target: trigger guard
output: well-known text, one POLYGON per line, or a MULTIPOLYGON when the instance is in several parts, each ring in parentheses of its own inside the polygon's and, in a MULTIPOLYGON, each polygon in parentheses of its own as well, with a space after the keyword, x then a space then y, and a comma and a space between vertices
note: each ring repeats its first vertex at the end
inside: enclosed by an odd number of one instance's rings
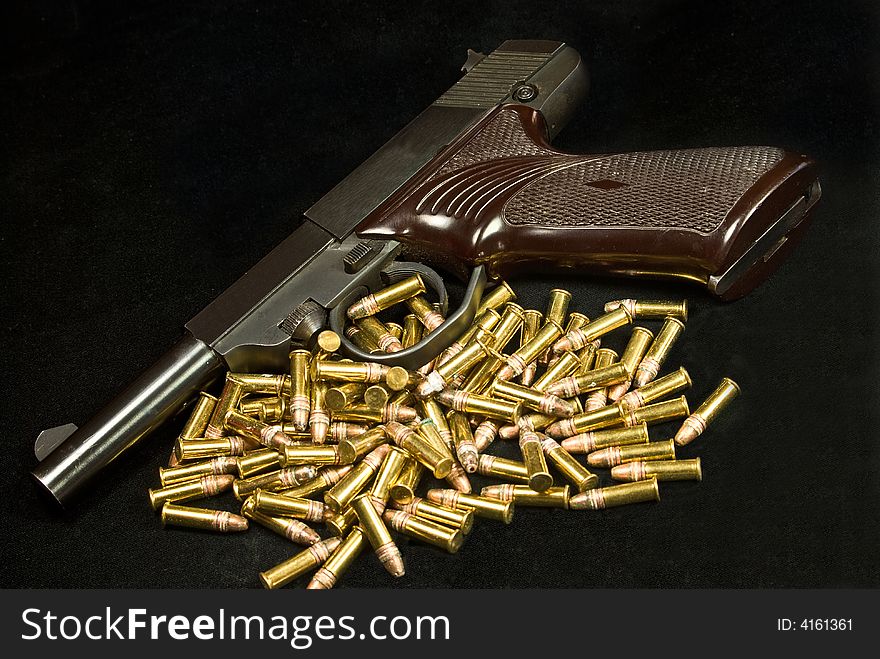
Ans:
POLYGON ((427 286, 435 291, 439 299, 440 309, 441 314, 445 317, 448 311, 448 294, 442 278, 434 269, 420 263, 400 261, 392 261, 389 265, 382 269, 381 274, 388 284, 395 283, 414 274, 419 274, 427 286))
POLYGON ((487 279, 485 266, 479 265, 474 268, 469 279, 462 304, 447 317, 445 322, 415 345, 411 347, 395 353, 368 353, 363 351, 344 336, 347 308, 363 294, 363 288, 356 289, 340 300, 336 306, 329 310, 329 326, 340 338, 341 343, 340 350, 345 356, 361 361, 379 363, 391 366, 401 366, 409 370, 415 370, 428 363, 448 347, 471 326, 476 315, 487 279))

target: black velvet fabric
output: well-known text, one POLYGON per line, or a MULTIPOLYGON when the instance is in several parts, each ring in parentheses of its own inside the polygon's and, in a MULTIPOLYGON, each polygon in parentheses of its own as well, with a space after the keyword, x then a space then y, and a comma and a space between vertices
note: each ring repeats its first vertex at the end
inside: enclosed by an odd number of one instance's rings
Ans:
MULTIPOLYGON (((725 305, 688 286, 570 276, 521 278, 512 282, 525 306, 543 308, 549 288, 562 285, 574 293, 573 309, 595 316, 605 299, 687 295, 692 306, 687 330, 667 366, 686 365, 693 377, 692 406, 704 398, 725 374, 741 384, 744 394, 683 456, 703 458, 704 482, 662 484, 662 502, 593 513, 520 508, 510 526, 481 520, 456 556, 401 538, 408 574, 394 583, 371 555, 360 560, 344 578, 344 587, 877 587, 880 484, 878 424, 877 12, 872 2, 458 2, 439 3, 127 2, 45 0, 4 10, 2 206, 3 300, 2 493, 3 587, 257 587, 257 573, 291 555, 297 548, 261 528, 230 536, 162 529, 145 496, 183 421, 173 422, 120 459, 81 500, 63 514, 39 496, 27 473, 36 465, 31 443, 42 428, 72 421, 80 424, 176 340, 185 322, 290 233, 303 211, 457 80, 467 47, 488 52, 507 38, 562 39, 580 50, 593 75, 590 97, 555 144, 578 153, 771 143, 818 159, 824 193, 802 245, 770 280, 742 301, 725 305)), ((513 457, 517 447, 510 443, 492 451, 513 457)), ((625 332, 608 341, 620 350, 625 332)))

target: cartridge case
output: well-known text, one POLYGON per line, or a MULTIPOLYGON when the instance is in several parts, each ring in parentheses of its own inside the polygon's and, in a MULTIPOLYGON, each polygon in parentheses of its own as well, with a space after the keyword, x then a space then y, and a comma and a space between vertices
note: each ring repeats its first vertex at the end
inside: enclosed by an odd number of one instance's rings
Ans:
POLYGON ((386 374, 384 385, 379 385, 384 387, 392 392, 398 392, 403 390, 403 389, 416 386, 421 379, 420 374, 415 373, 411 373, 402 367, 395 366, 390 368, 386 374))
POLYGON ((364 402, 367 406, 373 409, 381 409, 388 404, 391 397, 390 391, 386 385, 380 384, 369 385, 365 391, 363 396, 364 402))
POLYGON ((535 491, 540 492, 548 490, 553 484, 553 478, 549 472, 539 438, 533 427, 528 422, 526 417, 520 421, 519 445, 528 475, 528 486, 535 491))
POLYGON ((678 398, 651 404, 644 407, 636 408, 627 412, 623 415, 624 425, 631 426, 646 423, 650 426, 681 418, 687 417, 689 413, 688 404, 685 395, 678 398))
POLYGON ((711 422, 740 392, 739 386, 729 378, 723 378, 720 384, 698 408, 694 413, 689 416, 675 435, 675 441, 677 445, 682 446, 691 442, 699 436, 711 422))
POLYGON ((408 423, 412 421, 417 417, 417 413, 415 409, 410 407, 390 403, 378 409, 373 409, 366 405, 355 405, 335 412, 333 418, 337 420, 352 421, 359 421, 371 423, 386 423, 390 421, 396 421, 404 423, 408 423))
POLYGON ((565 377, 546 388, 546 393, 553 395, 568 398, 607 387, 616 383, 627 382, 630 377, 625 365, 620 361, 579 375, 565 377))
POLYGON ((623 446, 610 447, 588 454, 587 461, 590 466, 609 468, 624 463, 635 461, 675 460, 675 445, 672 439, 668 440, 623 446))
POLYGON ((277 426, 270 425, 240 413, 234 410, 230 410, 224 420, 224 427, 236 434, 253 440, 264 446, 277 450, 294 445, 294 441, 277 426))
POLYGON ((369 353, 381 352, 377 344, 368 337, 366 333, 361 330, 361 328, 356 325, 349 325, 344 331, 345 336, 353 343, 362 350, 369 353))
POLYGON ((149 490, 149 499, 154 510, 161 508, 164 503, 190 500, 210 497, 228 490, 232 487, 234 476, 226 474, 219 475, 206 475, 197 479, 173 484, 165 487, 149 490))
POLYGON ((634 426, 602 430, 590 431, 562 439, 561 446, 571 453, 576 454, 582 454, 609 447, 648 443, 649 439, 647 424, 643 423, 634 426))
POLYGON ((508 302, 504 307, 502 314, 501 320, 493 330, 493 335, 495 339, 495 348, 499 351, 503 351, 505 348, 521 329, 524 319, 524 311, 522 307, 512 302, 508 302))
POLYGON ((205 437, 205 432, 212 416, 213 411, 217 403, 217 398, 204 392, 200 392, 188 419, 181 432, 179 437, 185 439, 193 439, 205 437))
POLYGON ((495 378, 496 371, 504 364, 504 356, 499 353, 486 356, 482 363, 481 363, 471 371, 460 388, 460 390, 475 394, 484 394, 495 378))
POLYGON ((659 481, 702 480, 700 458, 684 460, 642 461, 635 461, 613 467, 611 473, 612 479, 626 481, 637 481, 655 478, 659 481))
POLYGON ((390 440, 382 427, 375 427, 358 436, 340 441, 338 447, 340 458, 343 464, 350 464, 355 462, 359 458, 379 447, 390 443, 390 440))
POLYGON ((599 486, 599 478, 578 461, 558 443, 550 437, 542 436, 541 446, 547 458, 564 477, 581 492, 599 486))
POLYGON ((569 503, 570 510, 598 510, 640 502, 659 501, 659 491, 656 478, 593 489, 580 493, 572 497, 569 503))
POLYGON ((343 464, 338 445, 317 445, 308 444, 304 445, 288 446, 283 447, 282 456, 282 464, 284 467, 303 464, 320 465, 336 465, 343 464))
POLYGON ((460 390, 444 390, 436 394, 435 398, 439 403, 451 408, 456 411, 480 415, 513 423, 517 422, 521 415, 523 406, 521 402, 502 400, 483 396, 460 390))
POLYGON ((522 385, 502 380, 496 380, 492 387, 492 395, 509 400, 522 402, 524 406, 536 411, 542 412, 551 416, 566 417, 573 416, 574 408, 570 402, 564 400, 558 396, 548 392, 539 392, 522 385))
POLYGON ((321 538, 316 531, 298 519, 275 516, 260 512, 255 509, 255 503, 253 497, 249 497, 242 505, 241 514, 264 527, 296 544, 310 545, 320 542, 321 538))
POLYGON ((691 386, 692 382, 688 372, 681 366, 678 370, 650 382, 642 387, 633 390, 625 394, 618 402, 618 406, 624 413, 685 390, 691 386))
POLYGON ((436 478, 445 478, 451 471, 453 462, 451 457, 443 454, 429 441, 409 428, 397 422, 390 422, 385 425, 387 433, 396 444, 408 452, 423 465, 431 470, 436 478))
POLYGON ((350 504, 351 500, 365 488, 382 464, 389 449, 388 445, 380 445, 365 456, 363 460, 356 465, 337 483, 324 494, 325 504, 332 510, 338 513, 350 504))
POLYGON ((351 465, 345 465, 336 467, 325 467, 319 470, 316 477, 303 483, 287 489, 281 490, 288 496, 300 497, 305 498, 319 492, 322 492, 334 485, 352 469, 351 465))
POLYGON ((445 318, 421 295, 408 298, 405 302, 409 309, 419 320, 424 326, 428 333, 433 331, 445 322, 445 318))
POLYGON ((481 492, 482 497, 496 498, 502 501, 511 502, 518 506, 535 507, 546 507, 567 509, 571 498, 569 485, 552 487, 542 492, 536 492, 527 485, 503 484, 484 487, 481 492))
POLYGON ((223 389, 219 398, 213 409, 208 425, 205 431, 205 437, 210 439, 223 437, 225 434, 224 420, 228 411, 235 409, 238 405, 241 398, 244 392, 244 389, 241 383, 227 374, 223 389))
POLYGON ((413 458, 408 458, 401 470, 397 479, 392 485, 389 491, 390 499, 396 503, 408 503, 414 498, 416 489, 424 472, 424 468, 422 464, 413 458))
POLYGON ((364 534, 386 571, 394 577, 402 577, 405 573, 404 563, 400 553, 379 513, 374 506, 368 494, 357 495, 350 505, 355 511, 364 534))
POLYGON ((239 532, 248 530, 248 520, 241 516, 225 511, 204 509, 200 508, 176 505, 166 502, 161 508, 161 521, 163 526, 177 526, 221 532, 239 532))
POLYGON ((207 461, 168 468, 159 468, 160 481, 163 487, 176 483, 194 479, 203 476, 235 473, 237 466, 236 457, 220 456, 207 461))
POLYGON ((552 350, 555 355, 568 350, 579 350, 583 348, 590 342, 616 329, 632 322, 632 317, 625 308, 619 308, 597 318, 591 322, 563 336, 553 343, 552 350))
POLYGON ((538 331, 533 338, 508 357, 504 364, 497 374, 499 380, 508 380, 522 373, 527 365, 534 360, 543 352, 552 345, 562 332, 560 325, 554 321, 548 320, 538 331))
POLYGON ((510 302, 516 301, 516 294, 506 281, 501 280, 498 285, 482 296, 477 312, 477 316, 488 309, 498 309, 510 302))
POLYGON ((450 553, 456 553, 464 542, 464 535, 460 529, 450 527, 430 520, 421 516, 417 516, 402 510, 386 510, 383 515, 383 520, 393 529, 402 534, 438 547, 450 553))
POLYGON ((210 458, 226 456, 241 456, 247 451, 259 446, 255 441, 239 436, 230 436, 213 439, 178 439, 175 443, 174 450, 179 462, 187 462, 195 460, 206 460, 210 458))
POLYGON ((415 393, 418 398, 426 398, 445 388, 456 374, 465 372, 485 357, 487 353, 486 345, 481 342, 473 342, 460 352, 443 363, 435 367, 418 386, 415 393))
POLYGON ((665 321, 656 338, 651 345, 637 368, 633 378, 634 386, 638 388, 643 386, 655 378, 670 352, 674 344, 685 328, 683 321, 676 318, 669 317, 665 321))
POLYGON ((572 295, 569 291, 562 289, 555 288, 550 291, 548 305, 545 314, 546 320, 552 320, 561 326, 565 321, 572 295))
POLYGON ((311 438, 314 443, 319 444, 325 443, 328 435, 330 424, 330 418, 329 411, 326 406, 325 399, 328 387, 325 382, 317 382, 312 385, 310 395, 311 396, 308 423, 311 438))
POLYGON ((276 423, 282 421, 287 412, 287 406, 285 401, 274 396, 268 397, 252 397, 242 400, 239 405, 239 411, 243 414, 253 417, 264 423, 276 423))
POLYGON ((417 273, 399 281, 362 298, 350 306, 347 311, 348 318, 355 320, 378 314, 380 312, 402 302, 408 298, 426 292, 425 285, 420 275, 417 273))
POLYGON ((574 373, 581 367, 581 361, 576 353, 568 351, 561 354, 547 369, 531 386, 532 389, 541 392, 548 392, 548 389, 555 383, 574 373))
POLYGON ((258 512, 274 516, 289 517, 314 522, 322 522, 324 517, 324 504, 313 500, 283 495, 258 489, 252 494, 254 510, 258 512))
POLYGON ((351 439, 359 436, 365 433, 367 429, 366 425, 356 424, 351 422, 339 421, 331 421, 329 435, 329 441, 337 443, 342 443, 347 439, 351 439))
POLYGON ((258 574, 265 589, 277 589, 290 583, 312 569, 324 563, 327 559, 338 547, 342 540, 336 536, 314 544, 281 563, 258 574))
POLYGON ((434 399, 423 400, 418 402, 418 408, 420 409, 422 417, 429 419, 434 423, 441 442, 445 448, 452 446, 454 440, 451 428, 449 424, 444 411, 438 403, 434 399))
POLYGON ((398 509, 431 521, 458 529, 465 535, 469 534, 473 527, 474 517, 473 511, 469 509, 459 509, 446 506, 423 498, 415 497, 407 504, 394 504, 398 509))
POLYGON ((456 454, 460 463, 467 473, 473 473, 477 471, 478 455, 477 446, 467 418, 463 413, 452 410, 448 418, 452 433, 456 454))
POLYGON ((401 341, 404 348, 408 348, 414 346, 421 340, 422 330, 422 325, 417 317, 413 314, 409 314, 404 317, 403 331, 401 341))
POLYGON ((553 438, 558 440, 588 431, 619 425, 623 423, 618 407, 614 404, 605 407, 575 415, 570 418, 554 422, 546 428, 546 434, 553 438))
POLYGON ((341 345, 341 340, 338 334, 331 330, 324 330, 319 332, 315 340, 313 360, 319 361, 327 358, 338 351, 341 345))
POLYGON ((374 342, 381 351, 389 353, 397 352, 402 350, 402 344, 398 338, 392 333, 386 325, 376 318, 372 316, 368 316, 354 321, 358 328, 365 334, 369 341, 374 342))
POLYGON ((529 480, 529 476, 528 471, 524 463, 492 455, 484 454, 479 456, 478 473, 482 475, 498 478, 522 484, 528 484, 529 480))
POLYGON ((499 430, 499 426, 498 422, 492 419, 483 419, 474 431, 473 436, 475 447, 478 453, 481 453, 489 447, 498 435, 499 430))
POLYGON ((564 333, 567 333, 585 326, 590 322, 589 318, 583 314, 578 312, 572 312, 569 316, 568 322, 565 327, 564 333))
POLYGON ((319 361, 312 365, 313 380, 327 380, 373 384, 383 382, 390 368, 386 365, 370 362, 319 361))
MULTIPOLYGON (((593 369, 591 370, 598 370, 609 366, 618 361, 618 355, 614 350, 607 348, 597 349, 593 369)), ((585 405, 585 411, 593 411, 602 408, 608 404, 607 395, 607 388, 602 388, 594 391, 587 397, 585 405)))
POLYGON ((653 332, 643 327, 635 326, 619 362, 624 365, 628 374, 626 379, 608 388, 608 397, 610 401, 617 401, 626 393, 629 388, 637 368, 654 338, 653 332))
POLYGON ((324 522, 330 532, 339 537, 344 537, 347 533, 357 522, 357 516, 352 508, 348 506, 339 513, 334 513, 330 508, 325 508, 325 517, 324 522))
POLYGON ((298 465, 245 479, 237 479, 233 485, 233 493, 237 499, 242 500, 258 489, 270 491, 287 490, 304 484, 317 478, 317 468, 313 465, 298 465))
MULTIPOLYGON (((362 397, 368 385, 361 383, 347 382, 348 383, 327 387, 324 393, 324 404, 330 412, 336 412, 356 404, 362 397)), ((325 383, 318 381, 314 386, 325 383)))
POLYGON ((686 322, 688 309, 687 300, 645 300, 623 299, 607 302, 604 307, 605 312, 609 312, 622 306, 626 308, 634 318, 655 319, 660 319, 668 317, 676 317, 686 322))
MULTIPOLYGON (((534 338, 543 323, 544 316, 541 312, 537 310, 530 309, 523 312, 523 321, 520 342, 520 347, 526 344, 534 338)), ((537 362, 533 361, 527 364, 520 377, 521 383, 528 387, 534 381, 537 370, 537 362)))
POLYGON ((427 498, 431 501, 453 508, 473 510, 475 517, 491 519, 510 524, 513 518, 514 506, 512 501, 502 501, 498 499, 471 494, 462 493, 455 490, 431 489, 427 491, 427 498))
POLYGON ((371 499, 378 512, 384 511, 391 494, 392 486, 400 480, 404 469, 410 461, 414 462, 405 451, 395 446, 389 446, 384 455, 381 465, 377 468, 376 477, 369 491, 371 499))
POLYGON ((360 527, 354 527, 348 535, 329 556, 320 569, 316 572, 306 589, 331 589, 345 573, 357 557, 367 545, 367 541, 360 527))
POLYGON ((289 375, 277 374, 261 374, 239 373, 231 373, 230 376, 241 384, 244 394, 271 395, 280 398, 290 395, 290 380, 289 375))
POLYGON ((297 431, 302 432, 307 430, 310 410, 310 396, 309 367, 311 359, 311 353, 307 350, 294 350, 289 353, 291 381, 290 407, 292 422, 297 431))

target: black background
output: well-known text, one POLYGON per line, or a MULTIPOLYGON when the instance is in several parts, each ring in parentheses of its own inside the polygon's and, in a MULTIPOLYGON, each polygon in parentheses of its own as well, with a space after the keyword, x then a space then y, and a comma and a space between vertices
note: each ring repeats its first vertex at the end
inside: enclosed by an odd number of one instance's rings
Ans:
POLYGON ((448 2, 390 7, 383 3, 200 2, 42 2, 6 11, 2 78, 3 346, 2 468, 4 562, 0 584, 9 587, 233 587, 258 585, 257 572, 285 559, 295 548, 263 529, 228 537, 161 528, 145 497, 180 425, 174 422, 125 456, 66 514, 48 505, 29 481, 33 440, 41 428, 71 421, 81 423, 177 339, 185 322, 288 234, 303 211, 455 81, 467 47, 488 52, 507 38, 564 39, 580 51, 593 75, 589 99, 555 143, 576 153, 769 143, 811 155, 821 163, 824 194, 803 244, 773 278, 741 302, 721 305, 696 289, 643 282, 541 277, 513 282, 525 306, 543 307, 547 290, 560 284, 575 292, 574 309, 594 315, 604 300, 626 296, 688 295, 693 308, 687 330, 668 365, 686 364, 696 383, 688 398, 696 405, 725 374, 740 382, 744 395, 682 456, 703 458, 705 482, 663 485, 661 503, 593 513, 520 509, 510 527, 483 520, 455 557, 401 539, 409 572, 393 584, 372 556, 359 560, 343 581, 347 587, 787 587, 878 586, 879 479, 877 333, 877 13, 872 3, 762 2, 753 4, 686 2, 448 2))

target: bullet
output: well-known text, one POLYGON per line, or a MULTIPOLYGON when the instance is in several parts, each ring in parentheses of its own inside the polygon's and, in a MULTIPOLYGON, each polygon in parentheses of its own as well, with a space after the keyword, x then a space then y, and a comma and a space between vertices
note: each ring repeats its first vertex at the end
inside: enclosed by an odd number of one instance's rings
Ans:
POLYGON ((444 390, 436 394, 435 399, 441 404, 460 412, 481 415, 500 420, 516 423, 521 415, 523 406, 520 402, 509 401, 486 397, 459 390, 444 390))
POLYGON ((527 365, 553 344, 562 332, 561 326, 553 320, 546 322, 531 340, 508 357, 503 367, 498 371, 497 376, 499 380, 508 380, 522 373, 527 365))
POLYGON ((177 526, 221 532, 239 532, 248 530, 248 520, 241 516, 224 511, 176 505, 165 502, 161 510, 161 520, 163 526, 177 526))
POLYGON ((336 465, 343 464, 338 445, 322 445, 304 444, 306 445, 287 446, 283 447, 281 465, 285 467, 302 464, 321 465, 336 465))
POLYGON ((581 362, 577 354, 571 351, 567 351, 559 356, 547 369, 544 374, 540 377, 532 384, 531 388, 537 391, 548 393, 548 388, 552 386, 553 384, 570 375, 580 368, 581 362))
POLYGON ((464 534, 458 529, 449 527, 412 514, 401 510, 389 510, 384 512, 383 519, 396 531, 402 534, 436 546, 450 553, 456 553, 464 542, 464 534))
MULTIPOLYGON (((437 426, 431 418, 422 418, 412 427, 418 434, 428 442, 442 455, 452 458, 453 454, 450 443, 441 435, 437 426)), ((451 432, 447 430, 446 435, 451 439, 451 432)))
POLYGON ((392 391, 399 392, 407 388, 414 387, 421 381, 422 377, 419 373, 411 373, 405 369, 399 366, 395 366, 390 368, 385 377, 385 385, 392 391))
POLYGON ((418 386, 415 393, 417 397, 424 399, 445 388, 456 374, 465 372, 483 359, 487 353, 487 344, 476 342, 467 346, 460 352, 443 363, 434 368, 418 386))
POLYGON ((606 313, 622 306, 626 308, 634 318, 655 319, 660 319, 668 317, 674 317, 687 321, 687 300, 676 301, 668 300, 644 300, 624 299, 607 302, 604 308, 606 313))
POLYGON ((208 425, 217 402, 217 398, 204 392, 200 392, 190 415, 179 436, 184 439, 194 439, 204 437, 208 425))
POLYGON ((718 414, 739 394, 740 388, 735 382, 728 378, 723 378, 720 384, 698 408, 695 412, 688 417, 675 435, 675 442, 679 447, 688 444, 698 437, 718 414))
POLYGON ((497 436, 499 431, 499 425, 495 420, 489 419, 483 419, 474 431, 473 436, 476 449, 478 453, 482 453, 490 446, 497 436))
POLYGON ((646 423, 650 426, 681 418, 687 417, 689 413, 688 404, 685 395, 678 398, 651 404, 644 407, 637 408, 627 412, 623 415, 624 425, 631 426, 646 423))
POLYGON ((334 486, 324 493, 324 502, 331 510, 338 513, 348 506, 353 498, 361 492, 373 478, 383 461, 389 449, 388 445, 381 445, 369 453, 341 479, 334 486))
POLYGON ((618 401, 628 390, 638 366, 641 362, 654 338, 653 332, 643 327, 635 326, 620 360, 625 367, 628 375, 625 381, 608 388, 608 397, 609 401, 618 401))
POLYGON ((305 545, 312 545, 322 540, 317 532, 300 520, 269 515, 256 510, 253 497, 249 497, 243 504, 241 511, 242 515, 294 543, 305 545))
POLYGON ((495 353, 487 356, 485 360, 472 370, 459 389, 466 392, 476 394, 484 394, 495 378, 495 374, 502 365, 505 359, 503 355, 499 353, 495 353))
POLYGON ((162 488, 152 489, 148 492, 151 504, 154 510, 158 510, 164 503, 169 502, 184 501, 202 498, 210 497, 228 490, 233 486, 234 476, 226 474, 220 475, 207 475, 194 480, 174 484, 162 488))
POLYGON ((331 421, 330 428, 330 438, 332 442, 341 443, 347 439, 356 437, 364 434, 367 430, 366 426, 343 421, 331 421))
POLYGON ((405 302, 410 310, 426 328, 427 332, 432 332, 445 322, 445 318, 428 303, 423 296, 419 295, 407 299, 405 302))
POLYGON ((545 389, 548 394, 569 398, 619 383, 628 381, 629 375, 623 362, 618 362, 574 376, 564 377, 545 389))
POLYGON ((648 480, 609 486, 586 491, 572 497, 569 504, 570 509, 577 510, 598 510, 635 503, 653 501, 659 501, 659 491, 656 478, 652 478, 648 480))
POLYGON ((334 485, 352 469, 351 464, 337 467, 325 467, 319 470, 316 477, 303 483, 291 488, 283 490, 286 495, 305 498, 319 492, 322 492, 334 485))
POLYGON ((407 504, 395 504, 396 508, 412 515, 416 515, 422 518, 460 530, 462 534, 466 535, 470 533, 473 527, 474 515, 473 511, 469 509, 458 509, 415 496, 412 501, 407 504))
POLYGON ((385 425, 386 432, 396 444, 408 452, 423 465, 430 469, 436 478, 445 478, 451 471, 453 462, 451 457, 444 455, 429 441, 409 428, 397 422, 390 422, 385 425))
POLYGON ((453 435, 444 411, 436 401, 429 399, 427 400, 419 401, 418 406, 421 412, 422 417, 429 419, 434 423, 444 448, 452 447, 454 440, 453 435))
POLYGON ((474 435, 471 431, 470 425, 466 416, 460 412, 453 411, 450 412, 449 421, 452 432, 456 454, 462 466, 467 473, 473 473, 477 471, 478 453, 474 435))
MULTIPOLYGON (((534 338, 543 323, 543 314, 537 310, 530 309, 523 312, 523 322, 520 341, 520 347, 526 344, 534 338)), ((520 382, 526 386, 531 385, 535 378, 537 370, 537 364, 535 360, 527 364, 520 377, 520 382)))
POLYGON ((233 474, 237 468, 236 458, 229 456, 219 456, 207 461, 169 468, 159 468, 160 481, 163 487, 176 483, 194 479, 206 475, 233 474))
POLYGON ((562 289, 555 288, 550 291, 548 306, 545 315, 546 320, 552 320, 561 326, 565 320, 572 295, 569 291, 562 289))
POLYGON ((347 314, 350 319, 355 320, 375 315, 382 311, 402 302, 408 298, 426 292, 425 284, 419 274, 415 274, 384 288, 379 290, 360 299, 348 308, 347 314))
POLYGON ((556 441, 546 436, 542 436, 541 446, 547 458, 565 478, 577 488, 579 493, 599 486, 599 478, 580 463, 556 441))
POLYGON ((328 435, 330 424, 330 420, 329 411, 326 406, 325 399, 328 388, 327 384, 323 382, 315 382, 311 389, 310 413, 308 423, 311 438, 314 443, 319 444, 323 444, 326 440, 328 435))
POLYGON ((312 365, 313 380, 327 380, 373 384, 383 382, 390 368, 386 365, 370 362, 342 362, 319 361, 312 365))
POLYGON ((594 341, 589 343, 582 349, 576 353, 579 359, 580 365, 574 374, 579 374, 584 373, 595 368, 596 359, 601 341, 599 338, 594 341))
POLYGON ((308 350, 294 350, 289 353, 291 380, 291 387, 290 406, 292 422, 297 431, 302 432, 307 430, 310 410, 309 369, 311 354, 308 350))
POLYGON ((236 373, 230 373, 229 376, 241 384, 244 394, 256 394, 271 395, 280 398, 290 395, 290 380, 289 375, 236 373))
POLYGON ((224 418, 224 427, 236 434, 255 441, 262 445, 279 451, 284 447, 296 444, 290 437, 276 426, 269 425, 231 409, 224 418))
POLYGON ((472 492, 472 486, 466 472, 457 460, 453 458, 453 464, 448 475, 444 478, 452 487, 454 489, 460 492, 467 493, 472 492))
POLYGON ((458 354, 469 344, 478 339, 484 339, 488 336, 492 336, 491 341, 494 342, 494 337, 491 332, 494 327, 500 322, 501 316, 494 310, 489 309, 478 316, 472 325, 437 358, 437 364, 442 365, 449 359, 458 354))
POLYGON ((327 559, 338 547, 342 540, 336 536, 314 544, 281 563, 258 574, 265 589, 277 589, 290 583, 310 570, 323 564, 327 559))
POLYGON ((502 315, 501 320, 493 330, 493 335, 495 338, 495 348, 501 352, 520 330, 524 321, 524 311, 521 306, 512 302, 510 302, 505 305, 502 315))
POLYGON ((377 384, 367 387, 363 396, 364 402, 369 408, 376 409, 382 409, 390 401, 390 390, 384 385, 377 384))
POLYGON ((237 479, 233 485, 233 492, 235 497, 240 500, 244 499, 258 489, 270 491, 289 490, 311 481, 317 477, 317 468, 313 465, 299 465, 244 479, 237 479))
POLYGON ((366 545, 367 541, 360 527, 354 527, 349 534, 337 547, 326 560, 321 568, 316 572, 306 589, 331 589, 344 574, 366 545))
POLYGON ((355 511, 365 536, 369 542, 386 571, 394 577, 402 577, 405 573, 405 566, 399 550, 392 538, 382 518, 373 505, 369 495, 361 494, 352 501, 351 506, 355 511))
MULTIPOLYGON (((613 349, 603 348, 597 350, 595 359, 592 370, 597 370, 614 364, 618 359, 618 355, 613 349)), ((600 389, 590 393, 586 400, 585 407, 585 411, 593 411, 602 408, 608 404, 607 395, 607 389, 600 389)))
MULTIPOLYGON (((367 387, 364 383, 358 383, 351 382, 327 388, 324 397, 324 403, 328 410, 335 412, 355 405, 357 401, 361 399, 367 387)), ((320 383, 315 382, 316 386, 320 383)))
POLYGON ((488 498, 494 498, 513 503, 518 506, 560 508, 565 509, 569 508, 570 494, 570 489, 569 485, 553 487, 541 492, 537 492, 525 485, 503 484, 484 487, 481 491, 481 495, 488 498))
POLYGON ((652 402, 688 389, 692 383, 690 376, 683 366, 678 370, 648 383, 642 387, 633 390, 627 393, 617 402, 623 413, 646 405, 652 402))
POLYGON ((507 480, 522 484, 528 484, 529 480, 529 476, 528 471, 524 463, 515 461, 492 455, 484 454, 479 456, 478 471, 479 474, 507 480))
POLYGON ((684 329, 684 324, 680 319, 670 317, 666 319, 660 331, 637 368, 633 380, 636 389, 643 386, 655 378, 666 359, 672 347, 684 329))
POLYGON ((650 461, 635 461, 613 467, 611 473, 612 479, 627 481, 638 481, 655 478, 659 481, 702 480, 700 458, 686 460, 650 461))
POLYGON ((273 516, 288 517, 314 522, 322 522, 324 518, 324 503, 308 499, 293 497, 257 489, 252 495, 253 503, 253 509, 258 512, 273 516))
POLYGON ((380 514, 384 510, 391 495, 392 486, 401 479, 404 469, 410 462, 414 462, 405 451, 395 446, 389 446, 380 465, 377 470, 376 477, 369 491, 370 496, 374 506, 380 514))
POLYGON ((477 316, 488 309, 497 309, 508 303, 513 302, 517 298, 516 294, 510 286, 504 281, 500 281, 498 285, 488 292, 484 294, 481 300, 477 312, 477 316))
POLYGON ((562 439, 591 430, 605 428, 622 424, 623 420, 620 415, 620 411, 616 405, 612 405, 575 415, 570 418, 554 422, 546 428, 546 434, 557 440, 562 439))
POLYGON ((344 329, 345 336, 359 348, 365 352, 371 353, 380 352, 378 345, 369 338, 366 333, 361 330, 361 328, 355 325, 350 325, 344 329))
POLYGON ((283 419, 287 412, 286 404, 284 400, 276 397, 252 397, 243 400, 240 402, 238 411, 245 415, 253 417, 264 423, 274 423, 279 422, 283 419))
POLYGON ((391 487, 389 493, 391 500, 396 503, 409 503, 414 497, 415 490, 419 483, 424 470, 422 464, 414 459, 409 458, 403 467, 397 480, 391 487))
POLYGON ((185 462, 195 460, 204 460, 215 457, 230 456, 239 456, 244 454, 246 450, 250 450, 260 445, 249 439, 238 436, 229 436, 212 439, 178 439, 175 444, 175 452, 180 462, 185 462))
POLYGON ((417 317, 413 314, 409 314, 404 317, 403 331, 401 339, 402 344, 405 349, 414 346, 421 340, 422 326, 417 317))
POLYGON ((590 431, 563 439, 560 445, 571 453, 583 454, 612 446, 621 446, 648 443, 649 439, 647 424, 643 423, 634 426, 602 430, 590 431))
POLYGON ((328 508, 325 508, 325 518, 324 522, 330 532, 339 537, 344 537, 347 533, 357 522, 357 516, 352 508, 349 506, 339 513, 335 513, 328 508))
POLYGON ((375 317, 369 316, 355 321, 356 326, 366 335, 368 340, 376 344, 381 351, 388 353, 398 352, 403 349, 401 341, 395 336, 391 332, 387 326, 375 317))
POLYGON ((523 405, 533 410, 557 417, 568 417, 573 415, 574 411, 573 405, 550 392, 538 392, 522 385, 501 380, 496 380, 492 387, 492 395, 514 401, 521 401, 523 405))
POLYGON ((244 392, 243 387, 240 382, 236 380, 228 374, 227 375, 221 395, 214 407, 211 417, 205 432, 205 438, 215 439, 225 436, 224 425, 224 420, 227 412, 236 408, 244 392))
POLYGON ((499 500, 472 494, 465 494, 455 490, 431 489, 427 493, 427 498, 431 501, 455 508, 473 510, 475 517, 490 519, 510 524, 513 518, 514 509, 513 502, 499 500))
POLYGON ((528 486, 538 492, 547 491, 553 484, 553 478, 549 472, 539 438, 533 427, 529 424, 527 418, 522 418, 519 425, 520 429, 519 445, 528 475, 528 486))
POLYGON ((593 452, 587 455, 587 461, 590 466, 609 468, 621 464, 634 461, 675 460, 675 448, 674 441, 670 440, 623 446, 610 447, 593 452))
POLYGON ((379 409, 373 409, 366 405, 354 405, 333 413, 334 420, 351 421, 361 421, 371 423, 385 423, 392 421, 407 423, 414 421, 417 417, 417 412, 414 408, 393 404, 388 404, 379 409))
POLYGON ((553 353, 557 354, 569 350, 579 350, 583 348, 590 342, 616 329, 632 322, 632 317, 625 308, 620 308, 601 316, 586 325, 571 332, 558 339, 552 346, 553 353))

